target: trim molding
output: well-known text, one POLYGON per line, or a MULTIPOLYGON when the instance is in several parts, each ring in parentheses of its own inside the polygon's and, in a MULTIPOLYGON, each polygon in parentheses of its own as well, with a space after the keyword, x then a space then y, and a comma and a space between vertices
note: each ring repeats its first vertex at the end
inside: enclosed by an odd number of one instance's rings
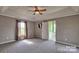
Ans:
POLYGON ((16 41, 17 40, 12 40, 8 41, 2 42, 0 44, 4 44, 16 41))
POLYGON ((60 41, 56 41, 56 43, 59 43, 65 45, 76 47, 79 47, 78 45, 73 44, 65 42, 60 41))

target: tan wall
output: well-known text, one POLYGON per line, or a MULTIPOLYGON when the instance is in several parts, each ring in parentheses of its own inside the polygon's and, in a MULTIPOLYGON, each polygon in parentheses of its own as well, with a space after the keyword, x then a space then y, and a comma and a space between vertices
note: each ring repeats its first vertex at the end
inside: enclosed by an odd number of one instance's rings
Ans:
POLYGON ((27 24, 28 34, 28 38, 33 38, 34 36, 34 31, 35 33, 34 26, 34 22, 32 22, 28 21, 27 24))
POLYGON ((73 44, 79 44, 79 15, 74 15, 76 16, 72 16, 60 18, 56 19, 56 24, 57 22, 56 26, 57 24, 57 33, 56 31, 57 38, 56 36, 57 40, 56 38, 57 41, 65 42, 73 44))
POLYGON ((40 28, 39 29, 38 24, 41 24, 41 22, 35 22, 35 37, 38 38, 42 38, 42 28, 40 28))
MULTIPOLYGON (((15 28, 16 24, 16 19, 4 16, 0 16, 0 44, 7 43, 8 42, 15 41, 15 30, 16 26, 15 28)), ((34 36, 34 22, 27 21, 29 22, 27 22, 28 32, 28 38, 33 38, 34 36)))
POLYGON ((4 16, 0 16, 0 43, 4 43, 12 41, 16 40, 15 39, 15 28, 16 20, 15 19, 4 16))
POLYGON ((42 22, 42 39, 48 39, 48 22, 42 22))

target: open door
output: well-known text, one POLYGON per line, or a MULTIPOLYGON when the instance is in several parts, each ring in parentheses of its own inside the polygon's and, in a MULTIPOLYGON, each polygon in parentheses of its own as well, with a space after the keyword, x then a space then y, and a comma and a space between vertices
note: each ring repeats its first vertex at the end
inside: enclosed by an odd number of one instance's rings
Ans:
POLYGON ((49 33, 48 38, 50 40, 56 41, 56 21, 54 20, 52 21, 48 21, 48 35, 49 33))

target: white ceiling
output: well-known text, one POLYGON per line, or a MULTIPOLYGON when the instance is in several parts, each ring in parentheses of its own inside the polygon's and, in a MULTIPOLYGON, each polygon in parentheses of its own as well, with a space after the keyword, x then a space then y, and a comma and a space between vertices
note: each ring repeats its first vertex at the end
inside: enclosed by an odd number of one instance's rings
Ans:
POLYGON ((69 6, 40 6, 41 8, 45 8, 48 10, 42 14, 44 15, 38 15, 40 14, 36 15, 33 15, 33 12, 28 11, 34 7, 24 6, 0 6, 0 15, 2 15, 16 18, 25 20, 34 21, 38 21, 50 19, 54 19, 55 18, 67 16, 79 14, 79 7, 77 6, 71 6, 73 7, 69 6))

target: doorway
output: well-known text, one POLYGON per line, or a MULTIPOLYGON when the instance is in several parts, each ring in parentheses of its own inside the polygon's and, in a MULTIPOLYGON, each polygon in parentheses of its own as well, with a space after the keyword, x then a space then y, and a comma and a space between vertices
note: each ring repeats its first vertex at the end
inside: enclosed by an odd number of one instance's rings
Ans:
POLYGON ((26 34, 26 22, 22 21, 19 21, 18 24, 18 39, 25 39, 27 35, 26 34))
POLYGON ((54 20, 52 21, 48 21, 48 39, 51 40, 56 41, 56 21, 54 20))

